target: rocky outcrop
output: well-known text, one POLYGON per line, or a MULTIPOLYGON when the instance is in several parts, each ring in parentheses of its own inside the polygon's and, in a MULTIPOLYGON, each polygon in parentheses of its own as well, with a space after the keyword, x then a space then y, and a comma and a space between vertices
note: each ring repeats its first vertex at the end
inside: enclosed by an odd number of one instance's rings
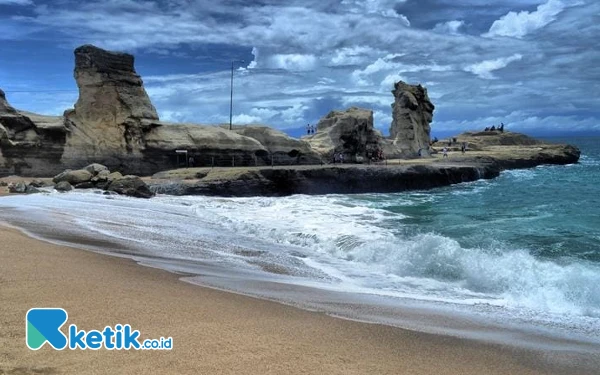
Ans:
POLYGON ((74 189, 72 185, 66 181, 61 181, 55 185, 54 189, 60 192, 66 192, 70 191, 74 189))
POLYGON ((335 167, 331 166, 302 168, 264 168, 239 170, 234 173, 224 173, 215 169, 198 181, 150 181, 150 190, 160 193, 176 195, 254 196, 282 196, 296 194, 332 194, 385 193, 438 187, 463 182, 473 181, 482 178, 492 178, 498 176, 500 168, 492 163, 474 165, 421 165, 388 167, 382 166, 347 166, 335 167))
POLYGON ((129 196, 143 198, 149 198, 154 195, 149 189, 145 182, 140 177, 131 175, 123 176, 118 172, 111 173, 106 166, 95 163, 79 170, 67 170, 54 177, 55 189, 62 192, 70 191, 74 188, 81 189, 96 188, 129 196))
POLYGON ((488 132, 467 132, 434 145, 433 149, 438 151, 445 146, 451 153, 451 160, 468 163, 477 163, 483 161, 496 163, 503 169, 532 168, 539 165, 562 164, 572 164, 578 161, 581 153, 579 149, 570 145, 550 143, 535 139, 524 134, 512 132, 486 131, 488 132), (467 153, 462 153, 460 147, 464 143, 467 147, 467 153), (456 138, 456 142, 451 141, 456 138))
POLYGON ((0 94, 0 176, 15 174, 26 176, 53 176, 67 169, 77 170, 92 162, 98 162, 126 174, 148 175, 186 164, 186 158, 192 158, 194 166, 232 166, 307 163, 319 162, 319 156, 301 141, 292 139, 277 131, 254 127, 232 131, 216 126, 206 126, 191 124, 172 124, 161 122, 144 88, 142 80, 134 69, 134 57, 128 54, 106 51, 89 44, 75 49, 75 66, 74 75, 79 91, 79 97, 72 110, 66 110, 63 117, 41 116, 16 110, 9 105, 3 93, 0 94), (189 153, 182 159, 176 154, 176 150, 185 150, 189 153))
POLYGON ((283 164, 317 164, 321 163, 321 156, 311 148, 311 145, 306 141, 293 138, 282 132, 266 126, 251 125, 253 126, 235 126, 232 130, 238 134, 257 140, 262 145, 263 145, 273 159, 274 164, 280 165, 283 164))
POLYGON ((529 146, 543 144, 546 143, 521 133, 510 132, 506 131, 502 132, 498 131, 483 131, 481 132, 466 132, 452 138, 456 138, 458 143, 466 142, 478 149, 483 149, 489 146, 529 146))
POLYGON ((356 161, 356 158, 366 158, 367 154, 372 154, 383 147, 383 137, 380 132, 374 129, 373 124, 373 111, 356 107, 352 107, 344 111, 332 111, 320 120, 317 126, 317 130, 315 134, 305 138, 314 150, 320 153, 323 157, 329 161, 333 159, 333 153, 343 153, 345 161, 356 161))
POLYGON ((144 134, 150 127, 142 121, 159 121, 158 115, 144 88, 142 79, 134 69, 134 57, 129 54, 106 51, 90 45, 85 45, 75 49, 75 64, 74 75, 79 91, 79 96, 73 110, 64 111, 65 122, 72 132, 68 138, 63 163, 68 164, 82 164, 91 160, 96 160, 115 169, 123 168, 130 170, 134 168, 144 172, 143 164, 144 134))
POLYGON ((135 176, 127 175, 113 181, 105 188, 105 190, 118 193, 118 194, 130 196, 140 198, 150 198, 154 196, 154 193, 152 193, 144 181, 139 177, 135 176))
POLYGON ((60 117, 44 116, 37 115, 17 110, 8 103, 4 92, 0 90, 0 176, 14 174, 21 175, 26 174, 30 168, 42 172, 48 169, 48 165, 59 164, 63 154, 67 130, 60 117))
POLYGON ((430 127, 433 117, 434 106, 430 100, 427 93, 427 89, 420 85, 410 85, 400 81, 395 83, 393 93, 395 100, 392 106, 392 112, 393 120, 390 129, 390 137, 392 142, 400 151, 403 156, 410 157, 416 156, 419 150, 425 152, 429 149, 431 128, 430 127))

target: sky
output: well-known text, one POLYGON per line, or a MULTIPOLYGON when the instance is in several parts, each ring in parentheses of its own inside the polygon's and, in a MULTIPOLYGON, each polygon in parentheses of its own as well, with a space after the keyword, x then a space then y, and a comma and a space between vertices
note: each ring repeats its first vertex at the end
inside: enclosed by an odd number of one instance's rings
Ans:
POLYGON ((260 123, 293 133, 333 111, 355 106, 373 109, 375 126, 386 134, 390 126, 393 82, 400 80, 425 86, 436 107, 432 129, 434 135, 454 134, 505 122, 507 129, 540 135, 600 133, 600 0, 255 0, 115 0, 93 1, 55 0, 0 0, 0 85, 12 105, 23 110, 56 115, 73 106, 78 94, 73 75, 73 49, 84 43, 134 54, 137 72, 142 76, 148 93, 162 120, 204 124, 229 122, 231 65, 234 61, 233 122, 241 124, 260 123))

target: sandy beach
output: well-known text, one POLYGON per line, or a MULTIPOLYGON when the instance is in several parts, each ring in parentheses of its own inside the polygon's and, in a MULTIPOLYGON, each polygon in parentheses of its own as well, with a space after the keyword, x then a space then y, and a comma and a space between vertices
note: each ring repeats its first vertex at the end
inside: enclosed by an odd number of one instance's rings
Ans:
POLYGON ((544 354, 453 338, 419 333, 378 325, 348 321, 271 302, 196 286, 180 281, 175 274, 138 265, 133 261, 50 244, 29 238, 18 231, 2 227, 0 231, 0 300, 1 327, 0 332, 0 374, 53 373, 81 374, 132 373, 224 374, 560 374, 586 372, 546 363, 544 354), (56 351, 47 346, 33 352, 25 346, 25 314, 31 307, 62 307, 69 312, 69 324, 77 324, 80 329, 101 329, 107 325, 127 323, 140 330, 142 338, 173 337, 173 351, 89 351, 73 350, 56 351))

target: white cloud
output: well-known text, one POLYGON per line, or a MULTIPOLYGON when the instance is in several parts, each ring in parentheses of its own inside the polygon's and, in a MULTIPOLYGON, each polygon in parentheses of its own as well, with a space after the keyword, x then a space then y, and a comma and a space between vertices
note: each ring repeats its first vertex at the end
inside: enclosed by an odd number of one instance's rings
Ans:
POLYGON ((579 2, 564 0, 548 0, 547 2, 538 6, 536 11, 530 12, 525 11, 517 12, 512 11, 495 21, 490 28, 489 32, 483 35, 487 37, 503 36, 521 38, 528 34, 545 26, 556 19, 556 16, 563 11, 566 7, 581 4, 579 2))
POLYGON ((232 122, 235 124, 246 124, 261 123, 262 119, 262 117, 245 114, 239 114, 232 117, 232 122))
POLYGON ((330 65, 334 66, 353 65, 362 64, 371 59, 372 54, 378 52, 371 47, 367 46, 353 46, 351 47, 346 47, 335 50, 335 55, 331 57, 330 61, 330 65))
POLYGON ((394 84, 399 81, 405 81, 406 83, 407 79, 397 74, 389 74, 391 75, 387 75, 381 82, 380 85, 382 89, 391 90, 395 89, 394 88, 394 84))
POLYGON ((269 57, 266 67, 271 68, 277 69, 281 69, 293 71, 305 71, 312 70, 315 66, 316 62, 316 58, 314 55, 306 54, 276 54, 269 57))
POLYGON ((435 32, 454 35, 459 34, 459 30, 465 25, 465 22, 461 20, 453 20, 448 22, 440 23, 436 24, 433 30, 435 32))
POLYGON ((257 68, 258 65, 259 51, 257 47, 253 47, 251 53, 254 57, 247 67, 247 69, 253 69, 257 68))
POLYGON ((523 56, 520 54, 515 54, 509 57, 499 58, 491 60, 487 60, 477 63, 470 65, 464 68, 465 71, 470 72, 484 79, 496 79, 492 72, 504 68, 513 62, 521 60, 523 56))
POLYGON ((342 0, 340 4, 348 6, 348 11, 359 14, 372 14, 387 18, 395 18, 399 20, 402 26, 410 27, 410 20, 405 16, 397 12, 395 8, 397 5, 405 3, 407 0, 342 0))
MULTIPOLYGON (((299 0, 250 2, 242 1, 167 0, 108 0, 100 2, 65 1, 56 1, 52 6, 38 6, 31 16, 9 15, 0 24, 0 40, 17 41, 25 46, 32 37, 48 44, 52 57, 61 56, 62 61, 72 58, 72 48, 82 43, 93 43, 105 48, 128 51, 136 55, 136 65, 146 84, 147 90, 162 118, 173 121, 208 123, 229 123, 230 63, 232 57, 247 59, 246 68, 236 70, 234 88, 234 115, 237 122, 260 122, 284 129, 316 121, 332 109, 358 105, 373 108, 376 119, 390 117, 391 86, 397 79, 413 83, 425 82, 436 107, 435 119, 439 124, 478 118, 484 113, 501 116, 525 107, 532 110, 525 118, 568 112, 600 118, 594 98, 600 97, 600 86, 588 84, 598 81, 600 52, 590 47, 596 44, 600 30, 593 16, 600 13, 600 2, 589 0, 585 6, 565 7, 560 14, 560 22, 551 22, 534 34, 527 25, 528 38, 488 38, 468 34, 482 25, 475 14, 460 12, 467 0, 440 9, 429 2, 380 0, 299 0), (512 63, 525 57, 531 69, 517 77, 523 83, 516 91, 512 79, 525 63, 512 63), (402 14, 427 14, 421 19, 412 19, 419 27, 407 28, 400 18, 402 14), (422 24, 434 20, 451 20, 440 24, 433 30, 422 30, 422 24), (482 84, 481 78, 493 80, 482 84)), ((52 87, 56 84, 74 88, 71 69, 33 72, 26 77, 10 62, 0 59, 0 80, 4 89, 13 87, 21 81, 36 82, 37 87, 52 87)), ((76 100, 76 91, 64 106, 43 98, 39 93, 18 97, 17 106, 26 109, 59 114, 76 100)), ((554 0, 506 0, 503 6, 494 1, 485 7, 485 14, 505 14, 507 3, 530 7, 545 2, 546 6, 517 17, 518 22, 548 13, 547 6, 560 3, 554 0)), ((562 0, 562 4, 576 4, 562 0)))

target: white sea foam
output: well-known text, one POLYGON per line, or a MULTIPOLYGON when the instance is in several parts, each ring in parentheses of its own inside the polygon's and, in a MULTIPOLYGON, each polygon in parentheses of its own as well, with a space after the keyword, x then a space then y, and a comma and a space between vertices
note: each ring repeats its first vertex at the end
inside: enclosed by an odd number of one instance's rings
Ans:
POLYGON ((501 307, 515 315, 550 322, 582 320, 597 325, 600 320, 600 268, 597 264, 580 260, 544 260, 532 255, 528 249, 511 248, 500 243, 491 248, 465 248, 453 239, 434 233, 404 234, 402 221, 408 217, 376 207, 378 203, 366 204, 369 196, 358 199, 346 196, 298 196, 275 198, 158 197, 150 201, 77 192, 66 195, 58 194, 7 197, 0 200, 0 207, 14 207, 60 234, 67 225, 73 230, 126 242, 149 255, 181 260, 218 262, 233 270, 261 270, 260 265, 275 265, 288 270, 290 283, 348 292, 455 303, 461 305, 484 305, 501 307), (241 249, 256 252, 249 259, 241 249), (61 216, 61 222, 55 222, 57 215, 61 216))

